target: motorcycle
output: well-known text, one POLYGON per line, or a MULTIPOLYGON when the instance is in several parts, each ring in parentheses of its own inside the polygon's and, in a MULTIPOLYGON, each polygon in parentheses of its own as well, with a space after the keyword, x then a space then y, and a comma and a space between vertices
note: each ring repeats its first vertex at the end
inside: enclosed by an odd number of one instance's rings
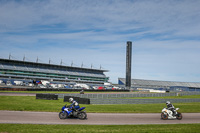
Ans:
MULTIPOLYGON (((172 111, 167 109, 167 108, 164 107, 162 110, 161 117, 161 119, 165 120, 170 119, 176 119, 181 120, 182 118, 182 114, 179 112, 177 112, 176 116, 175 114, 174 116, 172 111)), ((180 108, 176 108, 176 111, 180 110, 178 109, 180 108)))
POLYGON ((61 110, 63 110, 59 113, 59 117, 60 119, 73 118, 78 118, 82 120, 87 119, 87 115, 85 111, 82 111, 86 108, 84 107, 80 108, 77 110, 73 109, 73 107, 72 106, 68 106, 66 105, 62 107, 61 110))

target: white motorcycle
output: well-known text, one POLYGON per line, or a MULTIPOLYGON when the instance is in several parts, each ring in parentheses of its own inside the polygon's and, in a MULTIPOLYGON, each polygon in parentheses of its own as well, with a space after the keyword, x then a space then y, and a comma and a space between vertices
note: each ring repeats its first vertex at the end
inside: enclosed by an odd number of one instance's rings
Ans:
MULTIPOLYGON (((181 120, 182 118, 182 114, 179 112, 177 112, 177 114, 173 116, 173 112, 172 111, 165 108, 163 108, 162 111, 161 115, 161 119, 165 120, 170 119, 176 119, 181 120)), ((176 111, 180 110, 178 109, 180 108, 176 108, 176 111)))

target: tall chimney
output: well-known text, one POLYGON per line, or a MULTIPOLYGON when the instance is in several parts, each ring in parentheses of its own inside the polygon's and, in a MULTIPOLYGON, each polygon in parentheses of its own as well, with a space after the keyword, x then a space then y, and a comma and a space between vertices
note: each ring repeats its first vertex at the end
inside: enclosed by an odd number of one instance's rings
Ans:
POLYGON ((131 41, 127 41, 126 52, 126 85, 125 83, 126 89, 130 89, 131 87, 131 64, 132 50, 132 42, 131 41))

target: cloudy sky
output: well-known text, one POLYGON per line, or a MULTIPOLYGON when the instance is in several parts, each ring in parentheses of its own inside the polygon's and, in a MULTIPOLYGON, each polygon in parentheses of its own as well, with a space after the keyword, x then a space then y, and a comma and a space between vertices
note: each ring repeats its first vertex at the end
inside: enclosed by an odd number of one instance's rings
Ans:
POLYGON ((110 77, 110 82, 118 83, 118 78, 125 78, 126 46, 126 41, 132 41, 132 78, 139 79, 173 81, 196 82, 200 82, 200 0, 33 0, 0 0, 0 58, 4 58, 8 59, 10 53, 14 60, 23 60, 24 55, 27 61, 31 61, 35 62, 38 56, 40 63, 48 63, 50 58, 52 64, 60 64, 62 59, 63 65, 70 66, 73 61, 73 66, 80 67, 83 63, 83 67, 90 68, 92 63, 93 68, 99 69, 101 67, 106 70, 110 70, 104 74, 110 77))

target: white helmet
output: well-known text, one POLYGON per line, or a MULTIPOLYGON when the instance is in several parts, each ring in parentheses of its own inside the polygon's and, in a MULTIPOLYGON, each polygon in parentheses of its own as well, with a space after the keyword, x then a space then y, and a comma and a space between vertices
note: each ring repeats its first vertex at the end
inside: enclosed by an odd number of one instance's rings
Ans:
POLYGON ((167 100, 166 105, 169 105, 170 103, 170 101, 168 101, 167 100))
POLYGON ((72 103, 73 102, 73 98, 69 98, 69 102, 72 103))

